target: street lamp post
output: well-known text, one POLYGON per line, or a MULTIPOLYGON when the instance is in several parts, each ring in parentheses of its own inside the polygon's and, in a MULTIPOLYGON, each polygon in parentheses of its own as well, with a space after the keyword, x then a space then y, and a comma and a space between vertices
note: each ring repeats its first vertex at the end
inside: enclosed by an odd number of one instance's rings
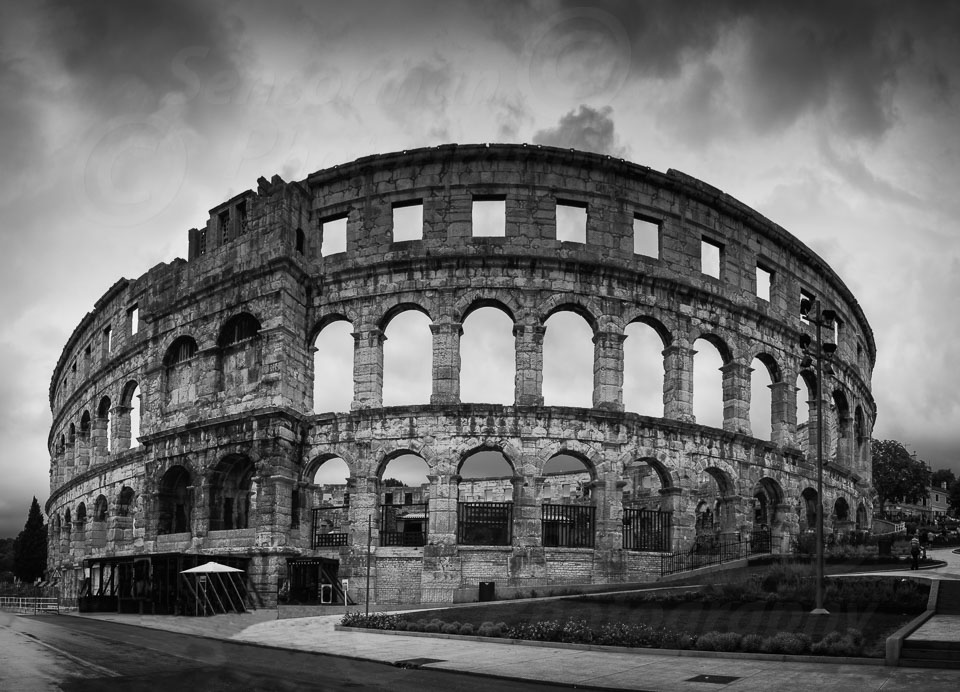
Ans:
MULTIPOLYGON (((818 504, 816 522, 816 598, 815 607, 811 614, 818 615, 828 614, 823 602, 824 592, 824 539, 823 516, 824 512, 823 489, 823 427, 822 382, 824 370, 824 360, 831 358, 838 346, 832 342, 824 343, 822 331, 826 328, 833 330, 836 313, 830 309, 822 310, 819 299, 812 300, 804 299, 801 303, 801 312, 809 322, 815 325, 815 347, 811 342, 810 336, 804 333, 800 338, 800 345, 806 355, 801 363, 803 369, 815 363, 817 420, 817 500, 818 504)), ((832 373, 828 362, 825 371, 832 373)))

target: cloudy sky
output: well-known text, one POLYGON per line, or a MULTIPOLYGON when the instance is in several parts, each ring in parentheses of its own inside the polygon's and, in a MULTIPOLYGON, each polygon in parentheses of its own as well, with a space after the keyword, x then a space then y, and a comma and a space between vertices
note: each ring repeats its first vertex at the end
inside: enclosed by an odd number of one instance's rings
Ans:
POLYGON ((898 439, 933 466, 960 469, 960 352, 960 40, 960 5, 950 2, 719 2, 351 2, 7 2, 0 5, 0 310, 0 537, 21 530, 32 497, 48 498, 49 380, 61 348, 76 324, 119 275, 136 278, 151 266, 186 254, 186 230, 205 222, 208 209, 276 172, 288 180, 365 155, 451 142, 536 142, 614 154, 662 171, 673 167, 719 187, 788 229, 834 267, 860 301, 875 331, 879 354, 873 384, 879 411, 875 437, 898 439))

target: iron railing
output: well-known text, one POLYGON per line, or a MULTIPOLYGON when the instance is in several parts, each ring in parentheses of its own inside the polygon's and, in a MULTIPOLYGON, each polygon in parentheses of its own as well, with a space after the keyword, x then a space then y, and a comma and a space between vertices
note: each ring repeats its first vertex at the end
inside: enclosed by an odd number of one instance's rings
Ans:
POLYGON ((59 599, 46 597, 22 597, 0 596, 0 610, 22 614, 59 613, 59 599))
POLYGON ((343 524, 347 518, 348 505, 321 507, 312 509, 312 548, 346 546, 348 541, 348 534, 343 530, 343 524))
POLYGON ((729 539, 723 540, 714 535, 699 535, 692 548, 686 551, 661 556, 661 576, 677 573, 743 559, 751 555, 771 553, 772 541, 770 531, 757 531, 747 540, 729 539))
POLYGON ((557 504, 543 504, 541 508, 542 534, 542 546, 550 547, 593 548, 595 543, 595 514, 596 510, 595 506, 557 504))
POLYGON ((664 552, 671 550, 671 535, 672 513, 654 510, 626 506, 623 510, 623 549, 637 551, 664 552))
POLYGON ((502 503, 488 502, 460 502, 458 506, 458 523, 457 542, 462 545, 510 545, 512 540, 513 502, 502 503))
POLYGON ((408 504, 383 504, 380 508, 380 545, 388 547, 417 547, 426 545, 428 521, 428 503, 410 503, 408 504))

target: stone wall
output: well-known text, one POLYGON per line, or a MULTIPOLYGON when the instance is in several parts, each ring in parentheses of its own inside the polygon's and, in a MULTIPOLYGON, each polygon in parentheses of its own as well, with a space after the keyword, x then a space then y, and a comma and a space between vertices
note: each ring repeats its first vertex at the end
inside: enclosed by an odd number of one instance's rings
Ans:
POLYGON ((697 537, 696 506, 703 501, 718 509, 718 533, 748 535, 761 524, 772 529, 777 549, 786 549, 804 514, 800 494, 815 486, 817 417, 821 415, 827 462, 823 499, 827 514, 841 498, 855 515, 871 516, 869 439, 876 413, 869 385, 876 352, 872 332, 856 300, 835 272, 788 232, 719 190, 674 170, 663 173, 605 156, 534 146, 442 146, 362 159, 288 183, 276 176, 214 208, 203 227, 188 232, 188 258, 156 266, 137 279, 117 281, 79 323, 64 348, 50 385, 51 565, 72 585, 80 578, 84 559, 177 552, 250 557, 249 575, 263 603, 271 603, 288 558, 318 556, 336 558, 355 598, 365 589, 367 522, 372 524, 371 597, 384 603, 471 600, 481 580, 515 591, 551 585, 651 580, 659 575, 660 553, 623 549, 624 503, 671 514, 670 549, 686 549, 697 537), (514 322, 516 375, 513 406, 460 402, 462 323, 477 307, 497 307, 514 322), (547 319, 561 309, 577 312, 593 330, 593 394, 589 408, 543 406, 543 341, 547 319), (403 407, 383 407, 384 333, 395 315, 414 308, 430 317, 432 384, 429 400, 403 407), (389 461, 404 453, 420 456, 427 469, 430 508, 426 546, 401 548, 378 547, 382 473, 389 461), (458 546, 458 501, 488 499, 467 491, 460 476, 464 462, 481 450, 502 455, 513 476, 470 482, 513 504, 510 546, 458 546), (544 548, 539 506, 557 501, 547 465, 559 454, 580 461, 580 500, 595 509, 593 548, 544 548), (654 327, 663 344, 663 417, 650 417, 623 410, 624 332, 635 321, 654 327), (314 339, 326 326, 345 319, 354 333, 351 411, 314 412, 314 339), (816 297, 841 318, 832 376, 809 404, 809 425, 797 426, 796 383, 816 384, 797 344, 813 328, 799 317, 800 295, 816 297), (311 509, 321 496, 311 484, 318 465, 335 456, 347 463, 350 500, 344 547, 314 548, 311 509), (698 338, 714 344, 723 359, 723 424, 718 428, 698 424, 693 414, 693 352, 698 338), (750 377, 757 358, 772 377, 771 440, 756 439, 750 428, 750 377), (473 203, 501 199, 505 209, 503 237, 474 237, 473 203), (585 207, 585 243, 557 240, 556 205, 585 207), (393 209, 422 204, 422 238, 394 241, 393 209), (656 228, 658 251, 652 257, 633 251, 637 221, 656 228), (346 251, 324 252, 325 235, 337 218, 346 218, 346 251), (704 243, 720 250, 720 275, 711 277, 700 263, 704 243), (771 278, 769 297, 758 295, 758 267, 771 278), (109 507, 102 521, 91 520, 101 494, 109 507), (74 522, 81 502, 89 513, 83 527, 74 522), (134 499, 121 510, 119 498, 126 487, 134 499), (170 516, 182 516, 185 525, 174 534, 170 516))

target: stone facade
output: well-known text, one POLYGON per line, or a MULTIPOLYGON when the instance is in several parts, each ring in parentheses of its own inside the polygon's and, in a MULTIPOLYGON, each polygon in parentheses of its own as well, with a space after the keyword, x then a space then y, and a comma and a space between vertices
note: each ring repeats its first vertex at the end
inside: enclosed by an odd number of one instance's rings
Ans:
POLYGON ((711 507, 718 534, 745 536, 764 523, 779 551, 802 526, 816 476, 814 424, 819 411, 828 412, 823 504, 837 529, 871 517, 869 439, 876 413, 869 385, 876 352, 872 332, 854 296, 824 261, 783 229, 731 197, 676 170, 662 173, 609 157, 534 145, 447 146, 362 158, 288 184, 276 176, 212 209, 205 228, 189 230, 189 257, 156 266, 137 279, 117 281, 72 332, 50 382, 50 569, 60 571, 67 596, 78 595, 85 560, 168 554, 246 557, 248 575, 261 603, 272 604, 290 558, 334 559, 353 599, 364 599, 368 520, 372 525, 371 598, 374 603, 471 601, 481 581, 495 581, 498 592, 572 584, 652 580, 659 576, 660 552, 624 549, 624 508, 630 502, 671 515, 668 548, 690 547, 698 529, 698 508, 711 507), (460 400, 460 338, 463 319, 479 306, 501 308, 514 322, 516 375, 514 405, 463 404, 460 400), (593 403, 591 408, 543 406, 543 323, 558 310, 572 310, 586 319, 594 333, 593 403), (457 530, 461 467, 479 451, 500 453, 512 467, 510 545, 460 545, 457 530), (432 394, 419 405, 383 407, 384 333, 392 317, 409 308, 427 314, 432 325, 432 394), (429 527, 422 547, 380 547, 377 527, 385 466, 400 454, 418 454, 428 467, 429 527), (584 503, 594 508, 592 547, 545 547, 540 506, 555 497, 544 468, 558 454, 579 460, 588 479, 584 503), (798 427, 795 399, 798 377, 812 385, 813 373, 801 367, 800 335, 813 329, 799 317, 800 293, 818 298, 840 316, 838 348, 821 403, 810 401, 810 425, 798 427), (624 331, 634 321, 652 326, 663 340, 663 417, 644 416, 623 410, 624 331), (354 338, 353 401, 349 412, 313 412, 314 339, 324 326, 349 321, 354 338), (312 479, 319 465, 336 456, 349 466, 346 545, 312 548, 311 505, 319 501, 312 479), (715 345, 723 358, 723 426, 700 426, 693 416, 693 343, 700 337, 715 345), (771 441, 750 435, 750 364, 761 359, 772 379, 771 441), (473 236, 472 202, 502 199, 506 219, 502 238, 473 236), (556 205, 586 207, 585 243, 556 240, 556 205), (422 206, 422 238, 393 242, 393 208, 422 206), (633 251, 637 221, 653 226, 659 247, 652 257, 633 251), (325 229, 346 218, 346 251, 324 253, 325 229), (704 242, 720 251, 718 277, 701 271, 704 242), (758 296, 758 267, 770 280, 769 296, 758 296))

